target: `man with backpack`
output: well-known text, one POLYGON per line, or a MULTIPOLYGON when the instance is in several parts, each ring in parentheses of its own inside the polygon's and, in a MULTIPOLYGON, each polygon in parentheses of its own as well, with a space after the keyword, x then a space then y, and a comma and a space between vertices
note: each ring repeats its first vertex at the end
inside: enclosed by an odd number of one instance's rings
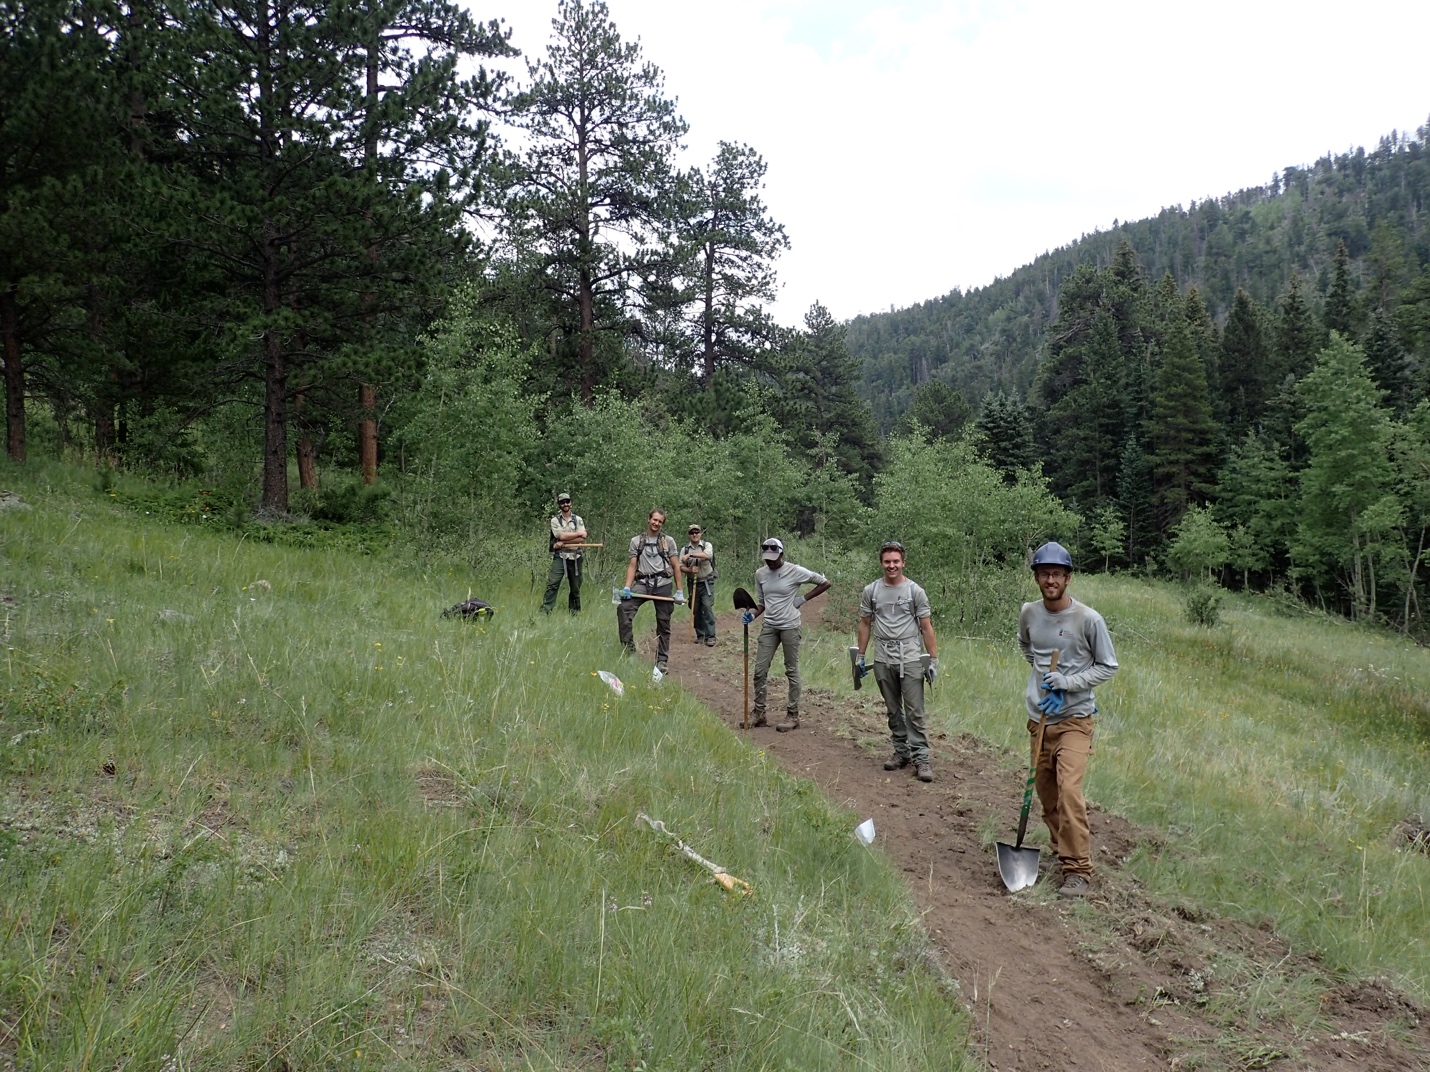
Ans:
POLYGON ((884 770, 900 770, 912 765, 920 782, 933 782, 924 706, 924 684, 933 681, 938 671, 937 648, 926 590, 904 575, 905 549, 899 541, 888 541, 880 547, 880 560, 883 576, 865 587, 861 599, 855 671, 862 677, 869 672, 864 657, 872 633, 875 643, 873 673, 885 703, 894 752, 884 764, 884 770), (929 658, 926 668, 921 659, 921 640, 929 658))
POLYGON ((586 541, 587 533, 583 518, 573 513, 570 492, 562 492, 557 495, 558 513, 550 519, 549 549, 553 556, 541 610, 548 615, 553 610, 563 577, 568 583, 568 610, 574 615, 580 611, 581 568, 583 552, 576 546, 586 541))
POLYGON ((657 671, 662 677, 666 673, 670 647, 671 621, 675 603, 685 603, 684 591, 675 584, 681 572, 676 541, 662 532, 666 516, 664 511, 658 508, 650 511, 646 529, 630 541, 626 577, 617 612, 619 638, 627 654, 635 654, 633 621, 643 602, 654 602, 657 632, 657 671))
POLYGON ((688 531, 688 541, 681 553, 681 565, 683 573, 691 579, 691 603, 695 626, 695 642, 714 647, 716 643, 716 622, 714 610, 714 582, 718 576, 713 563, 713 548, 711 542, 702 539, 702 531, 699 525, 691 525, 688 531))

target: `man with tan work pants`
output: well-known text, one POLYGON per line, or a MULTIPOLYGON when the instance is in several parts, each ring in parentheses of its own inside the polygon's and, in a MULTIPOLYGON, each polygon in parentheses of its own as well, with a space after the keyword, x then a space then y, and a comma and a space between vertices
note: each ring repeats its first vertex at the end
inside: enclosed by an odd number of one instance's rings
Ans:
POLYGON ((747 626, 763 614, 764 622, 758 640, 754 679, 753 727, 768 726, 766 710, 768 673, 777 647, 782 647, 788 688, 786 718, 775 727, 779 733, 799 729, 799 708, 801 685, 798 660, 802 634, 801 605, 830 588, 827 577, 785 560, 783 542, 776 538, 768 538, 762 545, 762 557, 767 564, 756 570, 757 606, 743 613, 742 619, 747 626), (816 584, 807 597, 800 594, 801 585, 816 584))
POLYGON ((1041 751, 1037 759, 1035 784, 1050 837, 1050 848, 1061 863, 1064 879, 1059 891, 1065 897, 1085 896, 1092 888, 1091 840, 1083 785, 1094 732, 1093 716, 1097 709, 1091 689, 1111 679, 1119 667, 1105 621, 1099 613, 1066 594, 1072 571, 1072 557, 1062 545, 1050 541, 1033 552, 1032 567, 1042 600, 1024 604, 1019 618, 1018 643, 1031 668, 1025 694, 1029 733, 1036 735, 1039 719, 1046 720, 1041 751), (1056 671, 1051 668, 1052 652, 1060 653, 1056 671))

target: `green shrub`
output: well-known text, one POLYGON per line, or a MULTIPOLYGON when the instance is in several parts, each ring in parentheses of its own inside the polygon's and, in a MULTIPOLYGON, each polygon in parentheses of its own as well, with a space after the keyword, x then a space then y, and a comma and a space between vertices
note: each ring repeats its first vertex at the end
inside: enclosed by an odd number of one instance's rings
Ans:
POLYGON ((1222 598, 1218 590, 1204 585, 1189 590, 1184 603, 1184 610, 1187 621, 1191 624, 1209 628, 1217 626, 1220 620, 1222 598))

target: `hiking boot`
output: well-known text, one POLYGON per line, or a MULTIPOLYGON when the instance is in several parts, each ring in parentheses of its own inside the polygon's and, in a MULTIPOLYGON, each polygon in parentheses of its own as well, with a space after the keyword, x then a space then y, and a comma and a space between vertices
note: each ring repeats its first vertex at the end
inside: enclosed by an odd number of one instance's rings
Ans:
POLYGON ((750 723, 751 728, 767 727, 770 724, 764 712, 756 712, 750 723))
POLYGON ((916 776, 921 782, 930 783, 934 780, 932 769, 930 763, 923 762, 916 765, 916 776))
POLYGON ((1075 873, 1067 875, 1059 890, 1059 895, 1066 898, 1076 898, 1085 896, 1092 891, 1091 883, 1087 876, 1075 873))
POLYGON ((800 725, 798 717, 792 714, 788 714, 785 720, 774 727, 777 731, 782 733, 797 730, 800 725))
POLYGON ((910 765, 912 761, 908 756, 895 753, 889 759, 884 762, 883 767, 886 771, 900 770, 910 765))
POLYGON ((716 646, 716 638, 712 636, 705 639, 705 645, 708 647, 712 647, 716 646))

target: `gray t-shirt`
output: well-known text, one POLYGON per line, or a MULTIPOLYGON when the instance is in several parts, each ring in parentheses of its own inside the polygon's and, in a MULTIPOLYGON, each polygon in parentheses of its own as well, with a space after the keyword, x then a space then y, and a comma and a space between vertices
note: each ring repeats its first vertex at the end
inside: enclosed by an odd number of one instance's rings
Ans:
POLYGON ((677 554, 677 544, 673 537, 663 533, 657 537, 643 533, 631 539, 629 547, 629 557, 637 560, 636 571, 639 580, 659 576, 669 580, 673 576, 669 559, 677 554))
POLYGON ((799 608, 794 606, 794 600, 803 584, 811 583, 818 585, 826 582, 826 577, 795 564, 786 562, 776 572, 765 565, 756 570, 757 602, 764 605, 763 619, 772 628, 785 629, 801 627, 802 620, 799 608))
POLYGON ((1019 619, 1018 642, 1024 656, 1032 667, 1025 692, 1028 717, 1035 721, 1043 717, 1037 706, 1048 694, 1041 688, 1043 675, 1049 668, 1052 650, 1060 651, 1058 671, 1067 676, 1069 683, 1062 712, 1048 718, 1049 725, 1071 717, 1088 717, 1097 710, 1092 689, 1112 678, 1119 667, 1106 624, 1100 613, 1073 599, 1068 609, 1050 614, 1041 600, 1024 604, 1019 619))
POLYGON ((860 618, 873 618, 874 660, 893 666, 918 662, 922 648, 919 621, 931 617, 931 609, 926 592, 920 585, 906 577, 900 585, 889 585, 881 577, 865 587, 861 599, 860 618))

